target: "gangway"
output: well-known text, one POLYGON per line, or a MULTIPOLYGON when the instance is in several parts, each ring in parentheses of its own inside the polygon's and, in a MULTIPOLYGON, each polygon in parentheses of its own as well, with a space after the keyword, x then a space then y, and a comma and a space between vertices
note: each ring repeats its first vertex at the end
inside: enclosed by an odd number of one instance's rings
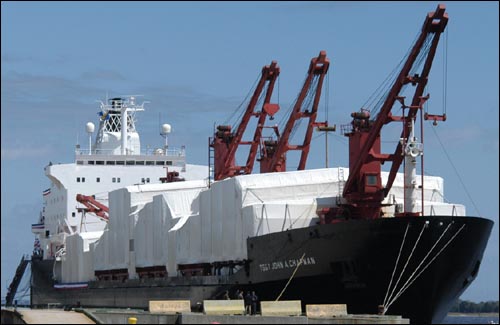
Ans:
POLYGON ((29 257, 23 255, 21 260, 16 270, 15 276, 14 277, 8 289, 8 291, 6 297, 6 306, 12 306, 13 301, 19 285, 21 281, 27 266, 28 265, 30 261, 29 257))

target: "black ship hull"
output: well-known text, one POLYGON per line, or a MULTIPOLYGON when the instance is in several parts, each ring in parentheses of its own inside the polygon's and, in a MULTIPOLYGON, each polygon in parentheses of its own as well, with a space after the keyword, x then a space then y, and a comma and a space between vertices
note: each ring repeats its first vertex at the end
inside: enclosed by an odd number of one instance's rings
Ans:
POLYGON ((303 305, 314 303, 333 303, 346 304, 350 314, 376 314, 384 301, 386 306, 394 299, 388 307, 386 314, 401 315, 414 323, 439 323, 457 299, 477 276, 483 255, 493 224, 491 220, 473 217, 431 216, 423 217, 386 218, 374 220, 351 220, 328 225, 320 225, 285 231, 247 239, 248 258, 246 265, 232 275, 214 276, 177 277, 158 280, 97 281, 91 282, 89 288, 69 291, 55 290, 48 279, 50 274, 50 261, 33 261, 32 302, 33 306, 57 302, 65 305, 78 303, 90 307, 124 307, 147 308, 149 300, 162 299, 190 299, 193 306, 205 299, 214 299, 227 289, 232 293, 238 289, 255 290, 260 300, 301 300, 303 305))

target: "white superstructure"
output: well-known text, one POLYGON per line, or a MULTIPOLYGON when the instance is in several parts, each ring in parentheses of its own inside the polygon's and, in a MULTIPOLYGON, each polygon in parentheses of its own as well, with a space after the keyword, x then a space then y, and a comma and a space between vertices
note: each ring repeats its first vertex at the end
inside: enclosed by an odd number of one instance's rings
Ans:
POLYGON ((37 224, 32 225, 32 232, 37 234, 39 247, 35 252, 50 260, 65 254, 67 236, 77 233, 98 233, 103 231, 107 222, 91 213, 83 214, 77 210, 83 207, 76 199, 77 194, 92 196, 99 202, 108 206, 108 192, 134 184, 150 184, 161 183, 160 178, 166 176, 167 172, 177 171, 185 180, 198 180, 207 179, 209 167, 185 164, 185 148, 176 149, 165 146, 145 152, 141 150, 140 138, 135 126, 135 112, 144 110, 144 102, 138 106, 133 96, 110 99, 108 103, 101 102, 99 115, 100 119, 94 145, 91 145, 91 138, 94 131, 94 123, 88 122, 85 128, 89 135, 89 148, 83 149, 77 144, 75 154, 75 163, 57 164, 49 163, 45 168, 45 174, 50 180, 50 187, 43 192, 43 207, 37 224), (128 125, 124 129, 121 125, 128 125))

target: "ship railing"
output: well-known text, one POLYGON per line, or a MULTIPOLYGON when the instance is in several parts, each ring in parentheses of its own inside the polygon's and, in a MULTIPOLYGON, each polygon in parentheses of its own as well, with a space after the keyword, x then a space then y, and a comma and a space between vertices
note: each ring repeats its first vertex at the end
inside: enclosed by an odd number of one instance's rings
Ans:
POLYGON ((340 125, 341 134, 344 135, 349 134, 353 132, 353 128, 352 124, 344 124, 340 125))
MULTIPOLYGON (((185 157, 185 148, 183 147, 181 148, 170 148, 166 150, 162 148, 159 148, 142 150, 138 153, 130 153, 126 155, 131 157, 138 156, 166 156, 181 157, 185 157)), ((84 148, 76 147, 75 152, 76 156, 89 156, 94 155, 113 156, 122 155, 116 153, 117 149, 93 149, 90 153, 88 148, 84 148)))

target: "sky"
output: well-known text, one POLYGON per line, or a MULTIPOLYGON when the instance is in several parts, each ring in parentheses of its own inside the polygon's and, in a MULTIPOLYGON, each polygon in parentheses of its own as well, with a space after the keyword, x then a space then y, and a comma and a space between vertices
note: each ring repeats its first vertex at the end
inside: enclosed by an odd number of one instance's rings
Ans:
MULTIPOLYGON (((324 49, 331 63, 319 110, 318 120, 326 120, 338 126, 350 123, 350 113, 359 110, 403 57, 418 34, 427 13, 436 9, 438 2, 301 2, 21 2, 1 1, 1 295, 3 299, 21 256, 32 251, 34 238, 30 225, 36 222, 42 205, 42 192, 50 184, 43 171, 48 162, 72 163, 76 143, 88 144, 85 125, 89 120, 97 124, 98 99, 127 94, 141 94, 149 102, 137 116, 142 145, 161 146, 163 141, 159 134, 159 122, 172 124, 169 146, 186 146, 188 163, 207 165, 207 143, 215 124, 225 123, 249 93, 263 66, 276 59, 282 71, 272 99, 282 107, 275 120, 283 118, 299 92, 311 59, 324 49)), ((450 19, 436 55, 426 91, 431 94, 427 108, 430 113, 441 114, 446 106, 447 121, 434 126, 425 123, 425 173, 444 177, 444 197, 450 202, 465 204, 469 215, 480 215, 495 222, 478 277, 460 299, 478 301, 499 300, 499 237, 498 232, 499 198, 499 3, 475 2, 445 2, 450 19)), ((348 166, 347 140, 338 132, 328 134, 328 166, 348 166)), ((321 168, 325 166, 325 135, 315 133, 306 168, 321 168)), ((383 131, 383 149, 393 150, 400 133, 383 131)), ((290 168, 294 167, 293 157, 288 160, 290 168)))

